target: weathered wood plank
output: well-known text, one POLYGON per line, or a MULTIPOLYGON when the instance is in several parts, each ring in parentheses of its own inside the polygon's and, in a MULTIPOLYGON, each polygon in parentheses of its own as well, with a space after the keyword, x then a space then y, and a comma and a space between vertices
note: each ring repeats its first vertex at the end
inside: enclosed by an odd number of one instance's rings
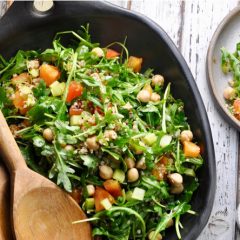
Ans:
POLYGON ((221 1, 220 3, 216 1, 186 1, 184 17, 183 40, 182 52, 195 78, 206 107, 210 122, 212 131, 216 155, 217 173, 217 188, 214 206, 209 223, 199 239, 205 240, 208 239, 234 239, 235 229, 235 218, 236 200, 237 180, 238 154, 238 136, 237 131, 230 127, 221 117, 218 113, 211 98, 206 79, 205 65, 207 49, 212 36, 217 26, 222 19, 231 9, 237 5, 237 1, 221 1))
MULTIPOLYGON (((219 115, 210 96, 207 84, 205 70, 205 62, 207 49, 213 33, 222 18, 234 7, 239 4, 239 0, 223 0, 219 1, 211 0, 190 0, 186 1, 178 0, 109 0, 120 6, 145 14, 163 27, 182 53, 190 68, 195 78, 204 102, 209 118, 212 130, 213 137, 216 155, 217 171, 217 191, 214 206, 210 220, 207 226, 199 238, 199 240, 217 240, 234 239, 235 225, 235 213, 237 189, 238 146, 238 133, 226 123, 219 115)), ((0 17, 8 7, 5 1, 0 1, 0 17)))
POLYGON ((0 17, 3 16, 4 12, 5 13, 7 9, 7 2, 5 1, 0 1, 0 17))

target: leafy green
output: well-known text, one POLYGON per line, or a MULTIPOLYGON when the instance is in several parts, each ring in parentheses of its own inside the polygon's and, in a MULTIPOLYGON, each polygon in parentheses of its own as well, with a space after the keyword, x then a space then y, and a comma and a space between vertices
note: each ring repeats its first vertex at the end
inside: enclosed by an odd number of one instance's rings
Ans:
MULTIPOLYGON (((93 209, 85 211, 91 222, 94 236, 101 236, 105 239, 128 240, 146 239, 150 231, 155 230, 155 236, 159 231, 164 236, 168 221, 174 218, 177 237, 180 238, 180 217, 186 213, 193 213, 190 206, 192 195, 199 185, 197 174, 204 161, 201 156, 194 158, 185 157, 182 144, 179 136, 182 130, 190 129, 184 111, 184 105, 182 101, 173 97, 170 91, 170 82, 166 88, 159 86, 152 86, 152 91, 160 97, 159 101, 140 102, 136 96, 144 87, 152 85, 153 70, 149 69, 144 73, 135 73, 128 65, 129 52, 124 43, 115 42, 104 48, 98 48, 101 57, 92 52, 100 44, 91 42, 89 26, 81 28, 80 34, 72 31, 68 31, 57 33, 50 48, 40 51, 18 51, 15 56, 8 61, 0 56, 0 106, 9 124, 13 130, 25 159, 29 167, 50 179, 68 192, 78 189, 82 189, 81 207, 89 196, 86 190, 89 184, 94 185, 96 192, 99 188, 104 188, 103 184, 106 179, 101 178, 99 172, 99 166, 106 165, 112 168, 112 172, 118 170, 126 174, 124 182, 119 183, 122 190, 121 196, 116 197, 110 209, 97 212, 93 209), (30 67, 26 65, 32 60, 37 60, 41 64, 49 64, 58 68, 62 75, 57 81, 66 83, 63 94, 59 96, 53 96, 49 87, 40 76, 32 77, 22 85, 11 82, 11 78, 17 74, 28 73, 30 67), (171 193, 172 183, 167 179, 170 173, 178 173, 182 175, 184 188, 182 194, 176 195, 171 193), (66 102, 67 96, 75 91, 69 88, 72 80, 82 84, 83 92, 75 97, 71 103, 66 102), (129 183, 127 161, 130 157, 138 171, 138 180, 129 183), (108 47, 116 47, 122 49, 120 56, 112 59, 107 59, 105 54, 108 47), (22 111, 21 106, 14 107, 13 101, 16 90, 21 92, 20 106, 23 100, 26 112, 22 111), (144 192, 144 197, 142 201, 130 197, 136 186, 144 192), (171 136, 171 142, 165 146, 160 145, 161 139, 166 135, 171 136), (51 133, 50 139, 43 133, 46 128, 50 129, 51 133), (147 136, 154 136, 154 140, 149 142, 147 136)), ((223 62, 228 69, 234 69, 238 67, 240 45, 232 57, 225 50, 223 62)))

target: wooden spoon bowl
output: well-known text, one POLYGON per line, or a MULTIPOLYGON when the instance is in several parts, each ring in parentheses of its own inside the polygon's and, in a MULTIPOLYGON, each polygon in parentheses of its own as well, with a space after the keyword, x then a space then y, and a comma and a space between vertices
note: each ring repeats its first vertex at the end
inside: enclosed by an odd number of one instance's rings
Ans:
POLYGON ((10 203, 9 182, 9 177, 2 163, 0 163, 0 239, 3 240, 9 240, 13 239, 11 232, 11 228, 9 227, 10 217, 10 203))
POLYGON ((11 178, 12 202, 13 210, 12 214, 13 218, 13 225, 16 239, 21 240, 39 240, 67 240, 91 240, 91 233, 90 224, 86 222, 79 224, 72 224, 73 221, 84 219, 86 218, 85 214, 76 202, 71 197, 52 182, 44 177, 28 168, 4 118, 0 110, 0 153, 9 170, 11 178))

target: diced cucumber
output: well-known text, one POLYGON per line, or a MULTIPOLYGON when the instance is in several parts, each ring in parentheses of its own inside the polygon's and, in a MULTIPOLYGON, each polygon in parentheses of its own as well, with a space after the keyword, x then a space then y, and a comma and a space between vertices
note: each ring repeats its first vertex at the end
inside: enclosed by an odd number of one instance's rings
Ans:
POLYGON ((170 135, 165 135, 161 138, 160 142, 160 146, 163 148, 167 146, 171 143, 172 139, 172 136, 170 135))
POLYGON ((186 168, 184 172, 184 174, 188 176, 195 177, 196 175, 193 169, 187 168, 186 168))
POLYGON ((72 115, 70 118, 70 125, 73 126, 78 126, 82 124, 82 117, 79 115, 72 115))
POLYGON ((29 72, 33 78, 37 78, 39 75, 39 69, 30 69, 29 72))
POLYGON ((95 201, 94 198, 87 198, 85 201, 85 202, 84 206, 86 210, 88 210, 93 209, 95 205, 95 201))
POLYGON ((109 210, 112 206, 112 205, 108 198, 106 198, 101 201, 101 205, 103 206, 105 210, 109 210))
POLYGON ((132 196, 131 198, 137 200, 143 201, 145 193, 145 190, 137 187, 135 187, 133 191, 132 196))
POLYGON ((126 200, 129 201, 132 199, 132 191, 129 190, 126 194, 126 200))
POLYGON ((64 93, 65 87, 65 83, 63 82, 61 83, 57 81, 56 81, 50 85, 50 89, 52 94, 54 97, 59 96, 60 96, 64 93))
POLYGON ((120 169, 116 169, 113 174, 113 179, 114 179, 120 182, 121 183, 123 183, 125 179, 125 175, 124 171, 123 171, 120 169))
POLYGON ((144 136, 142 140, 143 140, 144 143, 150 146, 156 142, 157 140, 157 136, 153 133, 148 133, 148 134, 144 136))

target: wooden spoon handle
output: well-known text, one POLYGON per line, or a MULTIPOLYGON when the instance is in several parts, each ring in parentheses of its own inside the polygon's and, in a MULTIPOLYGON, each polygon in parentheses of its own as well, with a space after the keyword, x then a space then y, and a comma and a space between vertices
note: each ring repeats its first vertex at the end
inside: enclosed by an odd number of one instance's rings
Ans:
POLYGON ((2 159, 8 168, 10 172, 11 173, 12 173, 18 169, 22 168, 26 168, 27 166, 19 148, 12 134, 4 117, 0 109, 0 153, 2 157, 2 159))

